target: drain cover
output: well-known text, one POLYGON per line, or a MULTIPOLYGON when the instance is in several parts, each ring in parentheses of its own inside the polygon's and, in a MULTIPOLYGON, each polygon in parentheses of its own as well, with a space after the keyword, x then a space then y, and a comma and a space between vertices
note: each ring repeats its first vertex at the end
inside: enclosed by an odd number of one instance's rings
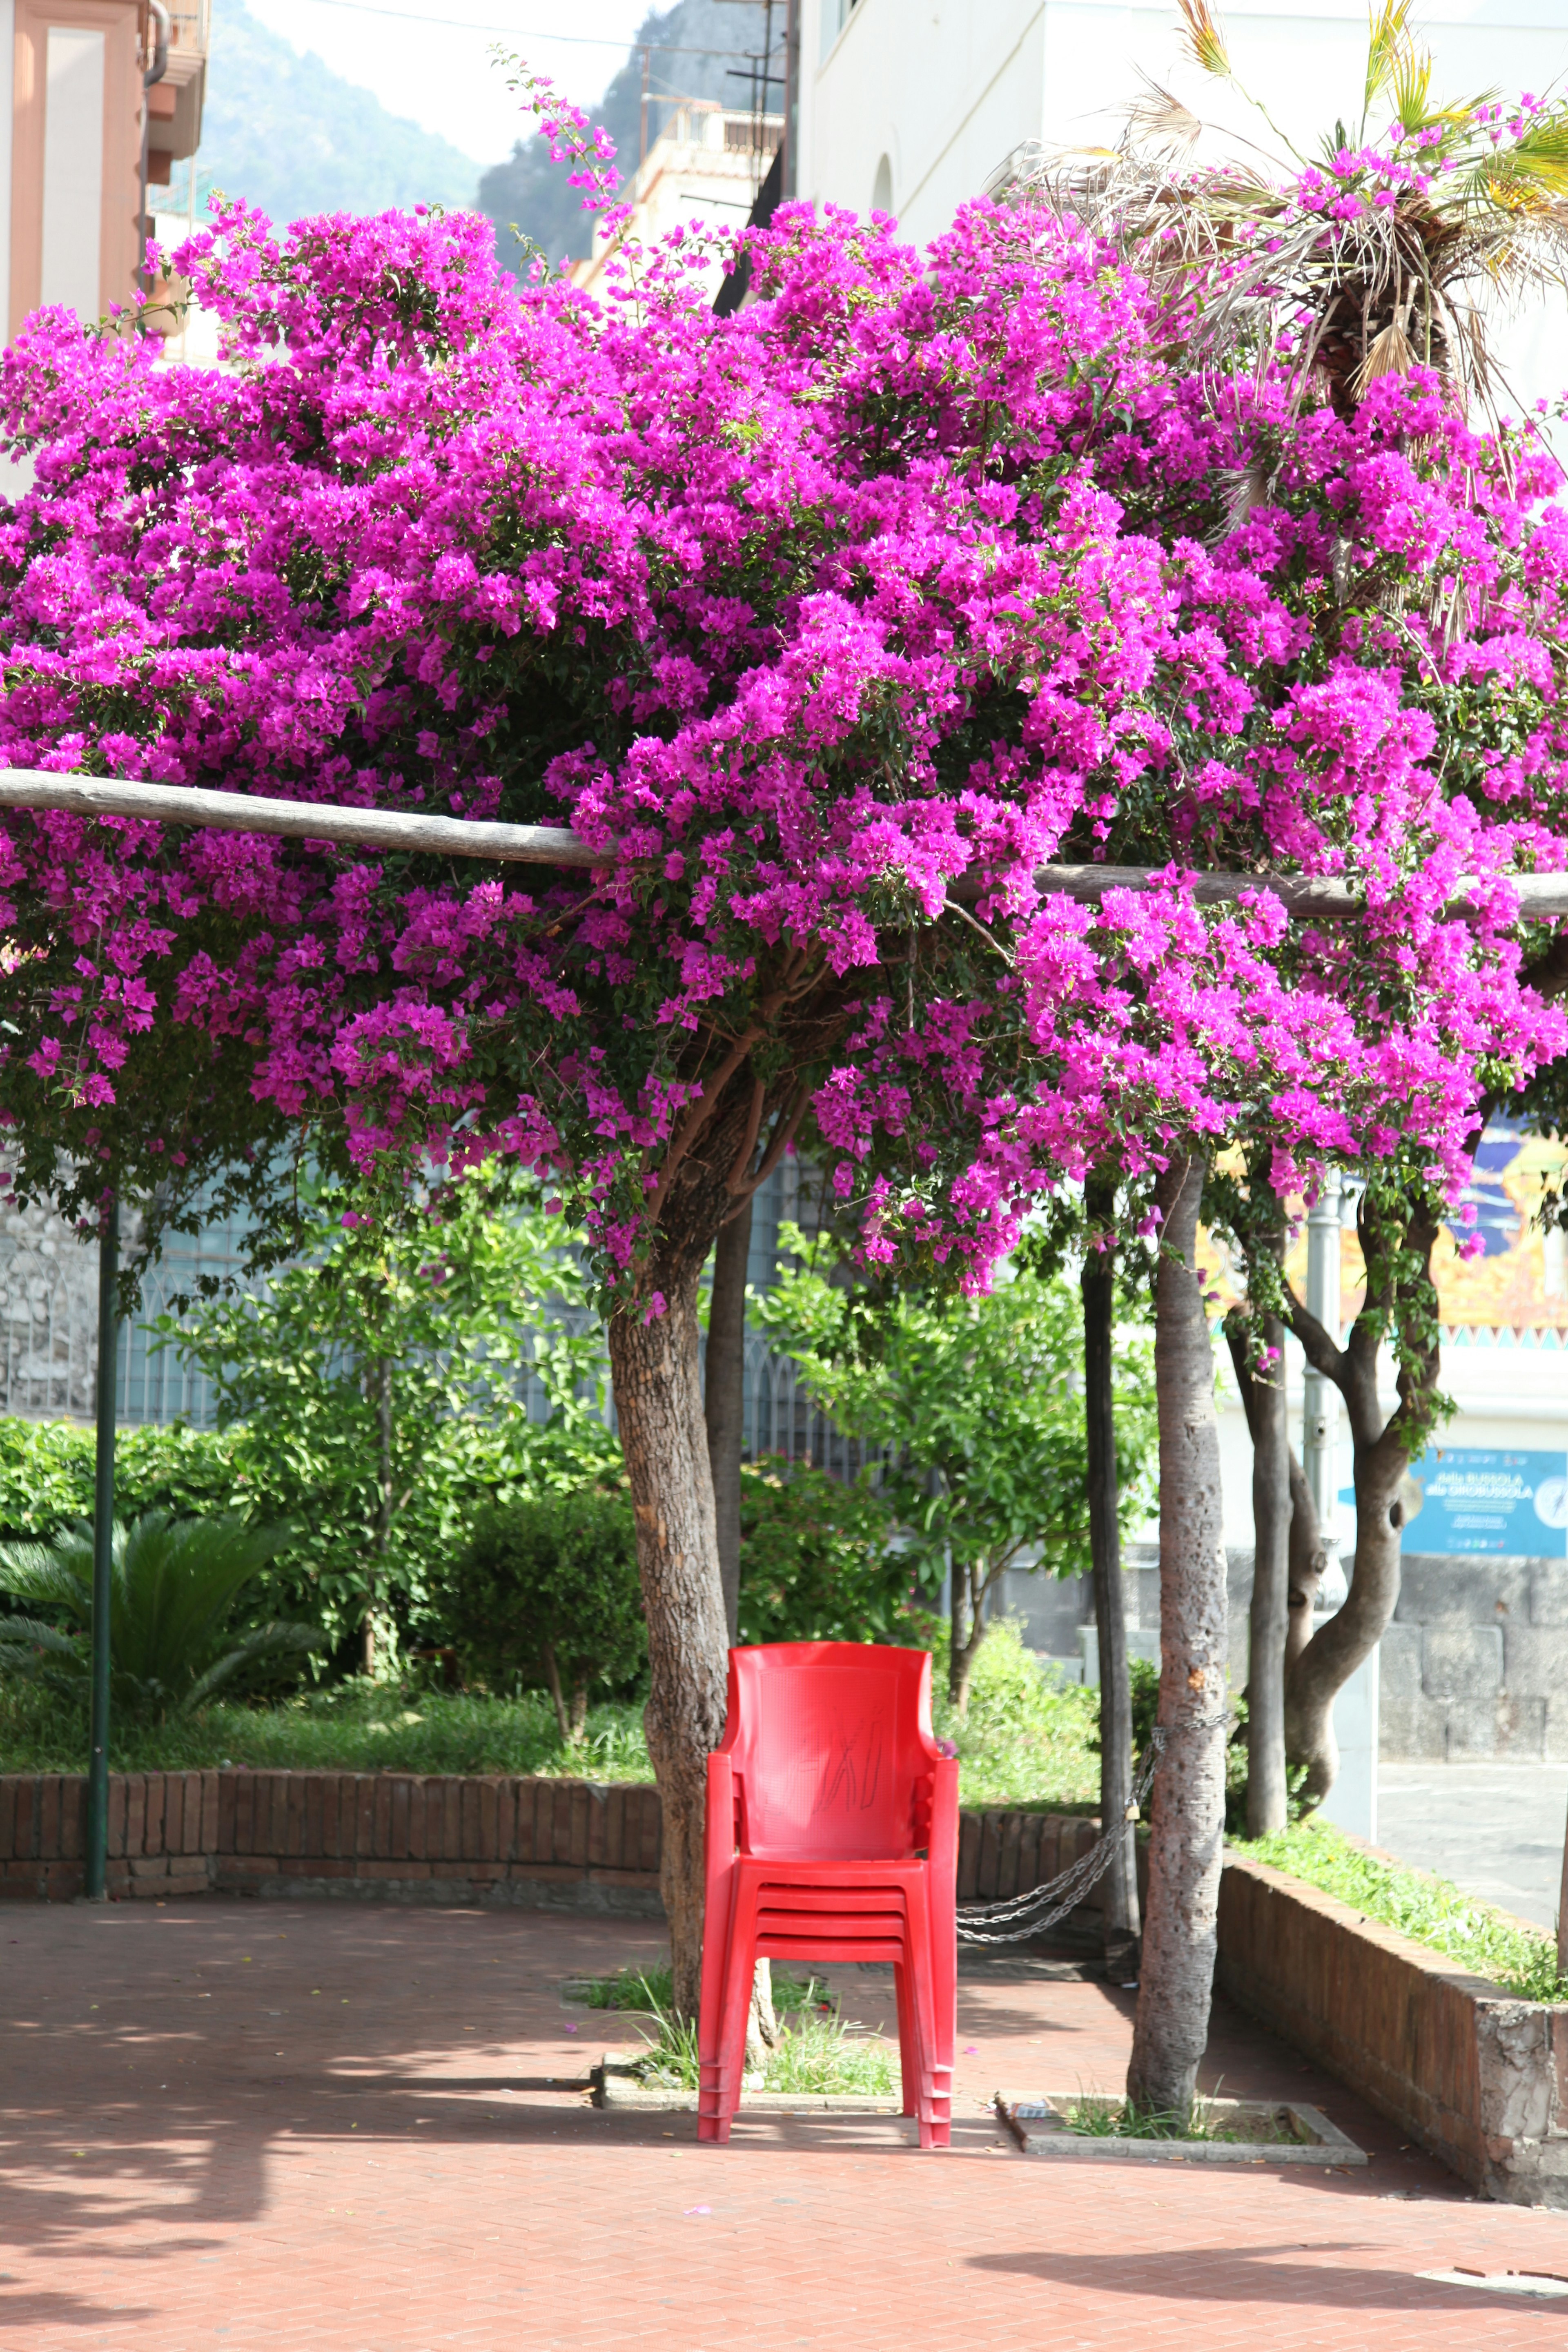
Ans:
POLYGON ((1415 2274, 1421 2279, 1447 2284, 1461 2285, 1486 2292, 1537 2298, 1568 2298, 1568 2278, 1555 2275, 1509 2271, 1496 2273, 1485 2273, 1466 2269, 1424 2271, 1415 2274))

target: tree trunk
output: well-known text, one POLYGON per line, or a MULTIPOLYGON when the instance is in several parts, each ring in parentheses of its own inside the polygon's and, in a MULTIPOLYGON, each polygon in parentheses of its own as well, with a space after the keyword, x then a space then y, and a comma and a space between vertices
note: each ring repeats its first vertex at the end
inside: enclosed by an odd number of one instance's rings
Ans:
POLYGON ((966 1719, 974 1664, 987 1629, 984 1615, 984 1601, 994 1578, 974 1563, 953 1563, 951 1570, 950 1651, 949 1698, 960 1721, 966 1719))
POLYGON ((743 2067, 747 2075, 759 2076, 764 2073, 769 2053, 778 2046, 779 2032, 773 1999, 770 1959, 764 1958, 755 1961, 752 1992, 748 2013, 743 2067))
POLYGON ((741 1469, 743 1442, 746 1281, 753 1205, 749 1195, 740 1212, 721 1228, 715 1246, 706 1355, 705 1411, 710 1467, 714 1496, 719 1561, 729 1643, 737 1642, 741 1552, 741 1469))
POLYGON ((1286 1687, 1286 1741, 1290 1759, 1307 1764, 1304 1795, 1315 1805, 1329 1792, 1339 1769, 1331 1708, 1338 1693, 1377 1644, 1392 1618, 1399 1592, 1403 1487, 1411 1457, 1426 1444, 1441 1365, 1429 1261, 1439 1226, 1422 1206, 1409 1212, 1396 1240, 1364 1194, 1358 1220, 1368 1272, 1380 1262, 1415 1261, 1422 1270, 1417 1279, 1372 1284, 1343 1349, 1293 1295, 1289 1300, 1290 1324, 1310 1362, 1341 1390, 1352 1438, 1357 1536, 1345 1603, 1305 1643, 1291 1667, 1286 1687), (1377 1357, 1390 1316, 1406 1316, 1414 1342, 1397 1375, 1398 1404, 1385 1421, 1377 1391, 1377 1357))
POLYGON ((707 1756, 721 1737, 725 1720, 728 1647, 700 1387, 698 1296, 700 1258, 688 1253, 656 1255, 647 1270, 647 1296, 662 1291, 666 1311, 645 1320, 644 1310, 623 1310, 611 1317, 608 1333, 614 1390, 637 1525, 638 1560, 648 1628, 650 1685, 644 1723, 662 1801, 663 1845, 660 1883, 670 1931, 676 2010, 686 2019, 697 2016, 700 1990, 707 1756))
MULTIPOLYGON (((1100 1663, 1100 1814, 1102 1832, 1110 1835, 1127 1814, 1133 1776, 1131 1693, 1120 1541, 1113 1386, 1114 1251, 1110 1245, 1087 1255, 1081 1276, 1084 1331, 1088 1483, 1091 1561, 1100 1663)), ((1137 1974, 1140 1920, 1134 1824, 1127 1821, 1101 1884, 1103 1945, 1107 1971, 1119 1979, 1137 1974)), ((1115 1210, 1115 1186, 1091 1181, 1085 1200, 1091 1224, 1107 1229, 1115 1210)))
POLYGON ((1163 1217, 1156 1297, 1155 1362, 1160 1455, 1161 1677, 1158 1717, 1164 1742, 1155 1778, 1140 1991, 1126 2095, 1140 2108, 1188 2117, 1207 2031, 1216 1942, 1217 1902, 1224 1831, 1227 1601, 1213 1356, 1196 1259, 1196 1231, 1205 1171, 1201 1155, 1173 1159, 1155 1188, 1163 1217))
MULTIPOLYGON (((1289 1617, 1284 1669, 1288 1681, 1296 1662, 1312 1636, 1314 1612, 1328 1561, 1311 1489, 1292 1448, 1288 1452, 1290 1510, 1289 1554, 1289 1617)), ((1291 1764, 1302 1760, 1292 1754, 1287 1738, 1287 1756, 1291 1764)))
POLYGON ((1241 1390, 1253 1448, 1252 1486, 1255 1555, 1249 1620, 1247 1827, 1249 1837, 1264 1837, 1285 1828, 1288 1819, 1285 1731, 1285 1664, 1289 1616, 1290 1457, 1287 1421, 1282 1321, 1268 1316, 1261 1326, 1262 1344, 1274 1352, 1268 1375, 1258 1377, 1247 1360, 1246 1330, 1227 1319, 1227 1335, 1241 1390))

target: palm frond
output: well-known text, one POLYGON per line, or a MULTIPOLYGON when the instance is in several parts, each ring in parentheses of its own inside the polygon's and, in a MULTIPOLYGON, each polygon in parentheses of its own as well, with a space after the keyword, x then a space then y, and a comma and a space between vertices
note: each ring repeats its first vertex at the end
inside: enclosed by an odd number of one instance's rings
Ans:
POLYGON ((1219 79, 1230 79, 1232 70, 1221 21, 1207 0, 1178 0, 1178 5, 1186 28, 1184 45, 1190 58, 1201 69, 1219 79))
POLYGON ((331 1646, 328 1637, 319 1629, 300 1624, 276 1622, 253 1633, 200 1675, 182 1696, 174 1711, 182 1714, 195 1710, 237 1675, 263 1660, 288 1655, 302 1656, 323 1652, 331 1646))
POLYGON ((91 1528, 77 1527, 65 1533, 51 1546, 27 1542, 0 1544, 0 1590, 22 1599, 64 1607, 79 1617, 90 1612, 92 1559, 91 1528))
POLYGON ((79 1640, 46 1622, 21 1616, 11 1616, 0 1622, 0 1658, 11 1653, 25 1656, 42 1650, 53 1656, 80 1661, 86 1672, 88 1652, 79 1640))
POLYGON ((1364 110, 1369 111, 1373 102, 1394 77, 1411 47, 1408 25, 1410 0, 1382 0, 1381 7, 1374 3, 1369 10, 1369 37, 1364 87, 1364 110))
POLYGON ((1129 136, 1134 143, 1180 162, 1191 154, 1205 129, 1202 121, 1174 95, 1146 75, 1140 75, 1144 89, 1125 110, 1129 136))

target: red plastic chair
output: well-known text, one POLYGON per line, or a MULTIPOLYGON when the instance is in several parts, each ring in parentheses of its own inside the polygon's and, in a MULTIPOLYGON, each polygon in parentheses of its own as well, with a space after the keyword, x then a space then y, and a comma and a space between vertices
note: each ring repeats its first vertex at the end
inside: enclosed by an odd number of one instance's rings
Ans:
POLYGON ((757 1958, 892 1963, 897 1994, 904 2114, 918 2117, 922 2147, 949 2144, 956 1993, 957 1760, 931 1733, 929 1653, 857 1643, 812 1643, 731 1649, 726 1735, 709 1760, 699 2139, 725 2142, 740 2099, 748 2011, 757 1958))

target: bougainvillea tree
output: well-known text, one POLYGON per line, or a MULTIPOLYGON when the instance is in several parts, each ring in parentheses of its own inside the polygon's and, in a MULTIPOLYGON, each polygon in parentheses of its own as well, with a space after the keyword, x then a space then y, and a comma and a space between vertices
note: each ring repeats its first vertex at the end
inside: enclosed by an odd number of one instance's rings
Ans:
MULTIPOLYGON (((1281 1184, 1324 1153, 1384 1151, 1406 1133, 1457 1167, 1443 1063, 1470 1017, 1495 1056, 1530 1051, 1505 904, 1456 934, 1454 1004, 1394 984, 1413 906, 1435 916, 1452 874, 1511 854, 1450 796, 1382 793, 1400 701, 1336 676, 1269 704, 1258 682, 1302 652, 1299 619, 1262 575, 1263 541, 1218 556, 1194 534, 1246 427, 1156 357, 1138 287, 1045 216, 976 207, 923 257, 878 230, 792 212, 758 251, 756 308, 715 322, 693 291, 680 246, 635 263, 604 310, 557 284, 502 288, 480 223, 423 218, 304 224, 282 243, 240 209, 178 258, 232 334, 231 373, 180 371, 45 312, 7 356, 0 394, 37 481, 0 523, 5 760, 331 802, 572 824, 604 864, 542 878, 272 839, 16 814, 5 824, 2 1107, 16 1123, 18 1181, 93 1204, 106 1179, 158 1206, 216 1165, 271 1166, 284 1137, 324 1161, 353 1158, 397 1200, 405 1169, 502 1151, 538 1167, 588 1223, 603 1273, 650 1633, 649 1738, 666 1804, 666 1888, 682 2006, 696 1993, 704 1759, 722 1724, 724 1627, 697 1368, 697 1277, 716 1234, 794 1139, 810 1137, 877 1255, 941 1260, 979 1281, 1041 1188, 1118 1154, 1184 1234, 1205 1153, 1248 1118, 1273 1118, 1281 1184), (1303 935, 1273 896, 1205 914, 1186 882, 1087 908, 1037 891, 1042 859, 1135 848, 1158 862, 1351 874, 1373 916, 1303 935)), ((1209 1790, 1223 1689, 1209 1512, 1178 1525, 1191 1471, 1201 1300, 1183 1243, 1165 1385, 1173 1607, 1165 1650, 1169 1884, 1152 1979, 1193 1987, 1205 1954, 1180 1891, 1218 1873, 1209 1790)), ((1159 2043, 1143 2081, 1190 2080, 1191 2059, 1159 2043)))
MULTIPOLYGON (((996 966, 978 917, 946 908, 948 883, 983 850, 1001 868, 1047 856, 1100 767, 1146 757, 1140 705, 1165 609, 1154 549, 1126 538, 1071 449, 1093 425, 1097 376, 1136 306, 1070 244, 1043 270, 1026 231, 977 219, 926 266, 878 232, 796 223, 763 308, 716 324, 668 256, 605 313, 554 283, 518 295, 499 284, 481 223, 391 218, 304 225, 283 246, 240 211, 180 260, 228 323, 237 363, 226 374, 154 367, 147 352, 45 312, 6 357, 3 399, 37 480, 1 525, 8 761, 476 816, 564 819, 605 853, 603 869, 554 881, 246 837, 16 815, 6 823, 5 1097, 23 1188, 56 1185, 64 1150, 74 1204, 90 1209, 105 1178, 150 1201, 280 1137, 387 1176, 414 1159, 510 1150, 551 1173, 590 1223, 606 1286, 617 1402, 639 1516, 653 1676, 647 1727, 667 1802, 667 1886, 683 2000, 695 1984, 703 1761, 722 1724, 724 1640, 697 1374, 697 1276, 718 1228, 815 1113, 819 1129, 917 1138, 922 1112, 907 1081, 858 1080, 871 1006, 891 994, 931 1042, 925 1097, 974 1082, 965 1002, 994 999, 996 966), (1008 299, 976 302, 976 238, 1019 251, 1008 299)), ((977 1265, 1005 1234, 977 1202, 958 1222, 977 1265)))

